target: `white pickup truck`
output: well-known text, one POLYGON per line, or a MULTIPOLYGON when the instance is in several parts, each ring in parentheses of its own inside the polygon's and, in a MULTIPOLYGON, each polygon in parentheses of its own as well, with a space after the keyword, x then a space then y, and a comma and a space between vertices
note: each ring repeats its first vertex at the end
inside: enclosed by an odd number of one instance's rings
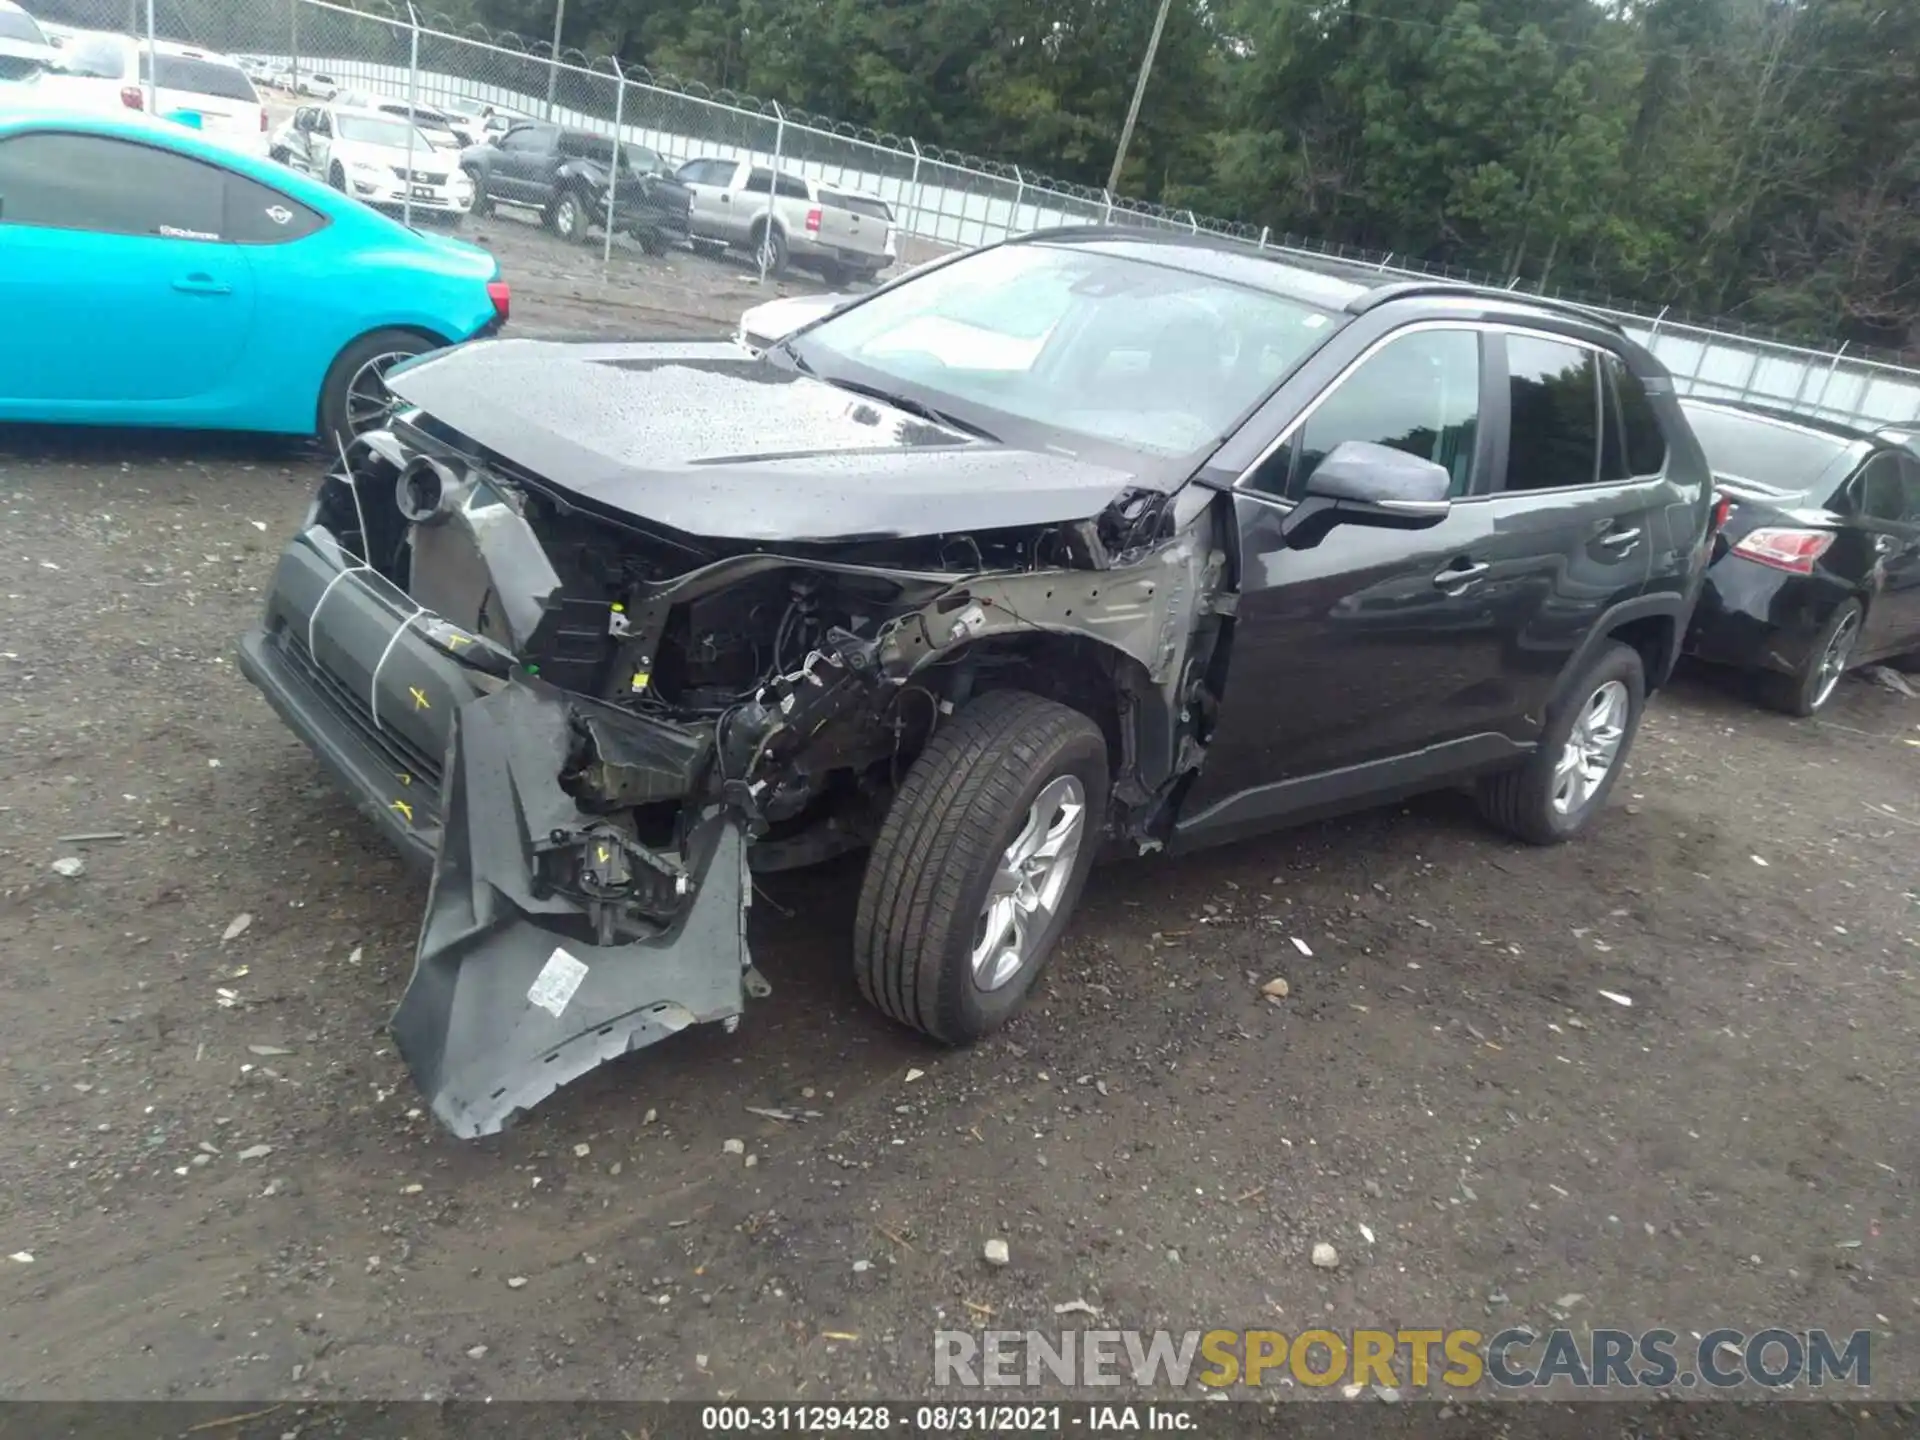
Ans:
POLYGON ((741 248, 764 260, 767 274, 779 275, 792 264, 817 271, 828 284, 839 285, 855 279, 870 280, 897 259, 892 211, 886 202, 872 196, 823 186, 808 178, 745 161, 709 158, 688 161, 675 174, 694 194, 688 221, 695 248, 741 248))

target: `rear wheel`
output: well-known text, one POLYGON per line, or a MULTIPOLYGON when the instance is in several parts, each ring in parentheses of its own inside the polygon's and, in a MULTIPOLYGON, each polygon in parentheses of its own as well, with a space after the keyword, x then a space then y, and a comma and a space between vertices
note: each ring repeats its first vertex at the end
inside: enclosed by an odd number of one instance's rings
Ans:
POLYGON ((1762 702, 1787 714, 1803 717, 1812 716, 1828 702, 1853 659, 1865 613, 1857 601, 1848 600, 1835 609, 1810 645, 1799 671, 1793 674, 1766 673, 1759 677, 1758 688, 1762 702))
POLYGON ((547 226, 561 239, 569 243, 585 243, 589 226, 588 213, 583 197, 576 190, 568 189, 562 191, 550 204, 546 217, 547 226))
POLYGON ((761 221, 753 231, 753 249, 756 262, 770 279, 785 274, 789 258, 787 242, 779 230, 761 221))
POLYGON ((834 261, 828 261, 821 264, 820 273, 824 282, 830 286, 841 287, 848 283, 851 274, 845 265, 834 261))
POLYGON ((1482 815, 1491 823, 1515 837, 1536 845, 1559 844, 1582 832, 1600 812, 1624 764, 1645 703, 1644 664, 1638 652, 1623 643, 1609 643, 1590 662, 1551 710, 1536 751, 1523 766, 1483 778, 1475 792, 1482 815))
POLYGON ((633 233, 635 238, 646 255, 654 257, 664 255, 668 248, 667 238, 660 230, 644 228, 633 233))
POLYGON ((856 916, 854 947, 857 980, 866 999, 889 1016, 949 1044, 967 1044, 995 1030, 1017 1010, 1051 957, 1096 854, 1108 789, 1107 752, 1100 729, 1085 715, 1031 693, 1008 690, 984 693, 939 729, 907 773, 869 858, 856 916))
POLYGON ((363 336, 348 345, 338 354, 324 381, 318 408, 318 429, 324 444, 344 446, 361 434, 385 426, 396 403, 385 384, 385 372, 401 360, 438 348, 435 342, 418 333, 395 329, 383 329, 363 336))

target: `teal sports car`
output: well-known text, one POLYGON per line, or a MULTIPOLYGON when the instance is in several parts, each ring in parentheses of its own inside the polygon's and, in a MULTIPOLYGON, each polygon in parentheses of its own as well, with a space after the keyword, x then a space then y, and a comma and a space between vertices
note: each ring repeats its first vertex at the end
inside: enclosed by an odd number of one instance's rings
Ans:
POLYGON ((508 317, 511 296, 493 255, 450 237, 415 231, 310 177, 218 145, 186 126, 139 114, 69 113, 0 108, 0 397, 0 421, 241 430, 347 438, 383 425, 393 404, 383 379, 389 367, 411 356, 496 333, 508 317))

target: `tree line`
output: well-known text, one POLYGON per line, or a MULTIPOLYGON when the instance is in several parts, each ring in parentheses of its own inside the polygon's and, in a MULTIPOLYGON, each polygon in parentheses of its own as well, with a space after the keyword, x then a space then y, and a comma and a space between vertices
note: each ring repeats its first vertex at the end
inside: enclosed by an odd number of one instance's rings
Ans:
MULTIPOLYGON (((1120 183, 1126 194, 1292 233, 1627 302, 1769 326, 1815 340, 1920 349, 1920 2, 1906 0, 1173 0, 1120 183)), ((1104 184, 1159 0, 570 0, 565 42, 696 80, 1089 185, 1104 184)), ((539 33, 525 0, 457 0, 486 23, 539 33)))

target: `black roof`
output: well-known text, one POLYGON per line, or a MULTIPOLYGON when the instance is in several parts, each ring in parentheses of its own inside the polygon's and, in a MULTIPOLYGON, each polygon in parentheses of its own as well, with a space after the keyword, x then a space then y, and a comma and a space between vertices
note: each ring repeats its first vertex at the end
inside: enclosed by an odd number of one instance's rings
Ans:
POLYGON ((1411 279, 1354 261, 1272 249, 1217 235, 1102 225, 1056 227, 1015 237, 1017 241, 1099 243, 1109 247, 1158 247, 1181 254, 1183 265, 1216 276, 1360 315, 1387 302, 1418 298, 1467 298, 1487 300, 1574 318, 1614 333, 1622 333, 1616 320, 1573 303, 1498 287, 1444 279, 1411 279))

